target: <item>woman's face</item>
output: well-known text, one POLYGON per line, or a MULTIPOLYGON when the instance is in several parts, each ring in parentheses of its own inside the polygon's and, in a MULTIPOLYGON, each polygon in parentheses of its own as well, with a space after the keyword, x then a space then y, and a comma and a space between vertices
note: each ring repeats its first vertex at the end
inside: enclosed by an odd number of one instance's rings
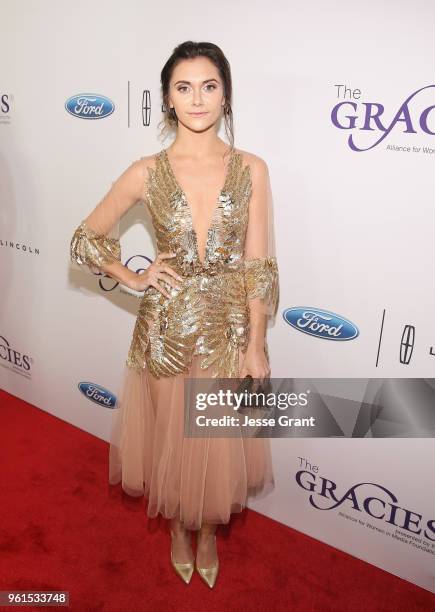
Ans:
POLYGON ((174 108, 179 122, 189 129, 199 132, 204 131, 216 123, 220 118, 225 101, 222 80, 216 67, 207 57, 197 57, 181 61, 174 69, 169 88, 169 106, 174 108))

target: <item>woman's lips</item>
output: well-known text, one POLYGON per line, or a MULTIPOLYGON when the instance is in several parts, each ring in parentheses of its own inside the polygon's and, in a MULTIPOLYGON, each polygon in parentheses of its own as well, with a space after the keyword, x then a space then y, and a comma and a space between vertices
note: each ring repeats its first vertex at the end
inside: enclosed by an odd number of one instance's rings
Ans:
POLYGON ((202 112, 198 113, 188 113, 192 116, 195 117, 199 117, 203 116, 207 114, 207 112, 202 112))

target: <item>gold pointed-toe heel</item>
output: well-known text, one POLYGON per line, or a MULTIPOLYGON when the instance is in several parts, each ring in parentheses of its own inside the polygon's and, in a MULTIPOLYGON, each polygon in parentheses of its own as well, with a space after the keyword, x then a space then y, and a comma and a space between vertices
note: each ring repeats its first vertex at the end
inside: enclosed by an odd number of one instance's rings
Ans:
MULTIPOLYGON (((181 563, 175 561, 173 557, 172 546, 172 541, 171 543, 171 563, 177 574, 187 584, 189 584, 194 571, 194 561, 181 563)), ((171 537, 173 533, 171 530, 171 537)))
MULTIPOLYGON (((217 560, 215 564, 211 567, 202 568, 198 566, 198 565, 195 559, 195 566, 200 576, 205 583, 211 588, 213 588, 217 578, 219 570, 219 560, 217 560)), ((216 538, 216 534, 214 537, 216 538)))
POLYGON ((196 563, 196 568, 200 576, 207 585, 211 588, 213 588, 217 578, 219 570, 219 562, 217 561, 215 565, 209 568, 200 568, 196 563))
POLYGON ((172 550, 171 553, 171 562, 176 572, 182 579, 186 584, 189 584, 194 570, 194 561, 190 562, 184 563, 175 562, 172 555, 172 550))

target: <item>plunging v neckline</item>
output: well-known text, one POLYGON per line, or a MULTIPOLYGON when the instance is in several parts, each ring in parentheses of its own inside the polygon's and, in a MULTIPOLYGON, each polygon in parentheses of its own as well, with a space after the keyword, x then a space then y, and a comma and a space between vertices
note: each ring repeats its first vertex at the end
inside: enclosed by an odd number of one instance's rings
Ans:
POLYGON ((162 151, 172 179, 177 189, 183 198, 189 214, 190 225, 195 237, 196 251, 196 255, 201 265, 206 264, 207 260, 209 238, 214 226, 215 219, 220 205, 220 198, 226 190, 230 174, 231 165, 235 154, 235 148, 231 149, 225 172, 224 183, 217 196, 215 205, 212 211, 211 219, 205 235, 204 260, 200 258, 198 240, 198 234, 193 224, 193 215, 191 206, 187 198, 184 190, 181 186, 177 179, 168 156, 166 147, 162 151))

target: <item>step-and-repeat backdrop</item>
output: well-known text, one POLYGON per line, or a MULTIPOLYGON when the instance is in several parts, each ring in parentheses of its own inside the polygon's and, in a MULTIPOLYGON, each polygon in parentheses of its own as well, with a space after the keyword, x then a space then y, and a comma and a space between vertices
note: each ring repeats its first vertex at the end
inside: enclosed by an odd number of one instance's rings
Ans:
MULTIPOLYGON (((435 311, 433 182, 435 158, 434 6, 421 0, 399 7, 392 1, 368 4, 332 2, 210 2, 203 12, 194 1, 156 5, 142 1, 93 3, 44 0, 37 3, 2 1, 2 67, 0 85, 1 302, 0 383, 5 390, 107 441, 139 301, 110 279, 77 270, 69 262, 69 245, 74 230, 132 161, 171 145, 172 138, 160 138, 161 105, 159 73, 174 47, 185 40, 212 41, 221 47, 231 63, 234 91, 235 145, 267 161, 272 182, 281 290, 279 313, 269 336, 273 377, 361 379, 361 399, 373 379, 387 379, 390 402, 406 403, 412 417, 413 399, 402 379, 432 379, 435 373, 435 335, 430 315, 435 311), (88 95, 103 103, 104 114, 89 120, 75 101, 88 95), (104 393, 88 393, 91 386, 104 393)), ((272 493, 249 504, 256 510, 344 551, 435 592, 434 437, 372 436, 368 427, 366 437, 272 439, 276 484, 272 493)), ((155 258, 152 228, 145 207, 139 202, 119 222, 124 263, 134 269, 155 258)), ((348 413, 341 430, 352 432, 348 413)))

